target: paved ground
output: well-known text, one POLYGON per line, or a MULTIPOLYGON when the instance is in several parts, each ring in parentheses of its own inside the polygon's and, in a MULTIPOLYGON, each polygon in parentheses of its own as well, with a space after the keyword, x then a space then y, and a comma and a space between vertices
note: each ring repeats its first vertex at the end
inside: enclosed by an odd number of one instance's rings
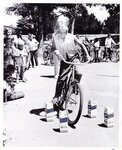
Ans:
POLYGON ((83 112, 81 117, 79 121, 74 128, 69 127, 68 133, 63 133, 57 132, 59 127, 59 119, 55 118, 54 122, 46 122, 44 119, 44 109, 45 103, 50 101, 52 99, 55 89, 56 79, 53 78, 53 66, 49 66, 41 65, 37 67, 33 68, 26 72, 26 75, 28 79, 28 83, 19 83, 16 88, 21 90, 25 92, 25 97, 21 99, 8 102, 9 103, 3 105, 4 117, 4 127, 7 132, 7 136, 12 138, 6 144, 6 146, 38 146, 51 147, 49 146, 56 147, 94 147, 114 147, 118 146, 118 113, 119 99, 118 101, 119 93, 119 73, 118 69, 119 67, 119 63, 104 62, 102 63, 95 63, 89 64, 80 68, 83 75, 81 83, 84 95, 84 101, 83 112), (106 128, 101 126, 104 120, 104 107, 109 106, 113 108, 115 114, 114 118, 115 126, 112 128, 106 128), (92 119, 85 117, 87 114, 88 100, 95 98, 97 102, 97 118, 92 119))

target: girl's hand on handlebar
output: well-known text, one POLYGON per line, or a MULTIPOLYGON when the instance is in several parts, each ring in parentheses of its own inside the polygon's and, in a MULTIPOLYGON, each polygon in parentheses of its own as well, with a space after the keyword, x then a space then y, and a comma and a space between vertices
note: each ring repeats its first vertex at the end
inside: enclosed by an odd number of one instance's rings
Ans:
POLYGON ((59 54, 58 56, 57 54, 58 59, 60 60, 64 60, 63 56, 59 54))

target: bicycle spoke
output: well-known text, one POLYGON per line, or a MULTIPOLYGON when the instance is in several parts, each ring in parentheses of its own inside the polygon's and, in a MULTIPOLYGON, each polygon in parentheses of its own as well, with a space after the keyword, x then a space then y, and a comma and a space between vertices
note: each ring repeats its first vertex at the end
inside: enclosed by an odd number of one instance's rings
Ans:
POLYGON ((68 107, 67 105, 68 109, 67 107, 68 114, 68 117, 71 122, 75 122, 75 121, 78 116, 80 104, 79 99, 80 101, 79 89, 75 86, 73 87, 72 88, 72 89, 69 94, 68 99, 68 105, 67 103, 68 107), (76 95, 77 92, 78 95, 76 95), (73 90, 74 88, 74 92, 73 90))
POLYGON ((76 100, 74 100, 74 99, 70 97, 69 102, 72 103, 77 104, 76 100))

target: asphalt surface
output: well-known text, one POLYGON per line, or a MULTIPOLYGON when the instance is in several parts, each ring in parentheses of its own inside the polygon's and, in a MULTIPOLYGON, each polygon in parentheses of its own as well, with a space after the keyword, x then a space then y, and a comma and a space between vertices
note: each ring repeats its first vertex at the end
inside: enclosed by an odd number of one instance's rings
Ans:
POLYGON ((44 65, 41 59, 41 63, 38 67, 32 68, 26 72, 26 76, 28 80, 26 83, 20 83, 16 85, 16 89, 24 91, 25 97, 21 99, 10 101, 6 104, 3 105, 4 125, 4 129, 6 129, 6 136, 9 140, 5 144, 6 147, 13 146, 22 147, 20 146, 24 146, 53 147, 79 147, 83 148, 90 147, 111 147, 113 148, 118 146, 119 130, 118 131, 119 125, 119 89, 119 63, 106 62, 96 63, 92 63, 85 66, 79 67, 83 75, 80 85, 81 84, 83 92, 84 102, 82 115, 78 123, 73 127, 68 127, 68 133, 60 133, 58 129, 59 129, 59 119, 55 117, 54 122, 45 122, 45 113, 44 111, 45 103, 50 102, 54 95, 55 87, 56 83, 56 79, 54 79, 54 70, 53 66, 48 66, 44 65), (110 128, 103 127, 104 119, 104 107, 110 106, 114 111, 114 127, 110 128), (88 101, 94 98, 97 102, 97 117, 92 119, 87 117, 88 109, 88 101))

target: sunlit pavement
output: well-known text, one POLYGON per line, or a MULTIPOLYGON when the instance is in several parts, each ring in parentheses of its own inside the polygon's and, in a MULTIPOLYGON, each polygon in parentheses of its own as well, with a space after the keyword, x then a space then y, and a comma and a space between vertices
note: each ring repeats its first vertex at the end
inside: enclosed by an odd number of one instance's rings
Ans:
POLYGON ((56 79, 54 79, 54 70, 53 66, 49 66, 43 65, 43 60, 42 63, 39 67, 31 68, 26 73, 26 78, 29 80, 25 83, 21 83, 17 84, 16 89, 24 91, 25 97, 21 99, 10 101, 6 104, 3 105, 4 115, 4 127, 7 131, 8 136, 12 139, 6 143, 6 146, 37 146, 72 147, 116 147, 118 144, 118 122, 119 90, 119 63, 106 62, 96 63, 92 63, 82 67, 80 69, 83 75, 81 82, 83 93, 84 99, 83 112, 81 117, 79 121, 74 128, 68 127, 68 133, 62 133, 58 132, 59 126, 59 121, 56 117, 53 122, 46 122, 44 118, 45 116, 44 109, 45 103, 50 102, 54 95, 55 87, 56 83, 56 79), (108 106, 112 107, 114 111, 114 127, 110 128, 106 128, 102 126, 104 119, 104 108, 108 106), (88 100, 90 100, 94 98, 97 102, 97 117, 92 119, 86 117, 88 110, 88 100))

